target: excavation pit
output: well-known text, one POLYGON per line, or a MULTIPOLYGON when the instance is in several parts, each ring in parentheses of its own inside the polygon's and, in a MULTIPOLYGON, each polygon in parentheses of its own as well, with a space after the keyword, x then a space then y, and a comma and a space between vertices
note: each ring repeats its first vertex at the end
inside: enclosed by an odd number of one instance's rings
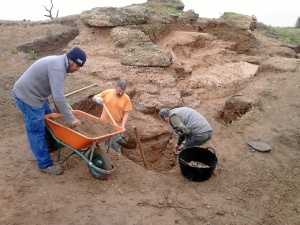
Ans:
MULTIPOLYGON (((177 157, 174 153, 174 147, 176 143, 176 139, 172 133, 169 133, 144 137, 143 135, 139 136, 140 142, 140 146, 138 145, 133 149, 121 148, 123 155, 134 162, 144 167, 144 164, 141 152, 141 148, 144 153, 147 169, 154 170, 158 172, 164 172, 169 170, 173 168, 178 162, 177 157)), ((75 110, 80 110, 87 113, 95 116, 100 117, 104 106, 98 104, 92 100, 93 95, 91 95, 86 98, 70 106, 75 110)), ((142 112, 137 113, 133 111, 130 113, 135 114, 127 124, 125 133, 133 138, 138 142, 137 137, 135 133, 133 128, 133 124, 140 129, 148 125, 146 124, 139 124, 138 120, 134 119, 142 112)), ((157 118, 158 125, 161 125, 161 121, 157 118)))

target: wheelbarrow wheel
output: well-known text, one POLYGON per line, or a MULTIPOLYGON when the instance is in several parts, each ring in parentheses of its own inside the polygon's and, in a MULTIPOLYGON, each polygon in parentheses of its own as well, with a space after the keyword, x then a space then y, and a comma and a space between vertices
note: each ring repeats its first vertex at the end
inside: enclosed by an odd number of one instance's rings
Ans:
MULTIPOLYGON (((109 156, 105 151, 100 148, 96 148, 95 150, 94 148, 94 153, 92 158, 91 161, 93 164, 95 166, 101 169, 106 170, 111 170, 112 168, 112 164, 109 156)), ((92 166, 88 165, 89 169, 89 171, 92 175, 94 177, 97 179, 103 180, 107 179, 108 175, 100 172, 93 168, 92 166)), ((90 158, 91 154, 91 150, 88 155, 88 158, 90 158)))

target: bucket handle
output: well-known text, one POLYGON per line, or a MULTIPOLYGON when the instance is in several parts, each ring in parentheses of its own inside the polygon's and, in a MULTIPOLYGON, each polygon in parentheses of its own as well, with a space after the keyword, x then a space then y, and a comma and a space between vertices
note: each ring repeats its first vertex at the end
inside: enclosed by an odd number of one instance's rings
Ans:
POLYGON ((207 150, 211 151, 215 156, 216 154, 216 153, 214 149, 212 147, 208 147, 207 150))
MULTIPOLYGON (((214 154, 215 156, 216 154, 215 150, 211 147, 208 147, 207 150, 208 150, 214 154)), ((180 158, 179 157, 179 161, 186 165, 189 165, 186 161, 180 158)))
POLYGON ((188 165, 188 163, 184 160, 180 158, 179 157, 179 161, 186 165, 188 165))

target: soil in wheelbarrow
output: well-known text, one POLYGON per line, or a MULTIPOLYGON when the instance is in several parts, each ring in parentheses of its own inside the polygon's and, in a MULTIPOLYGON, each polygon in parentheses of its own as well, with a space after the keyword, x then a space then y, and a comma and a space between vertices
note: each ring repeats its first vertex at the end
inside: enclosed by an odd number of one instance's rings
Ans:
POLYGON ((75 128, 72 128, 69 126, 67 121, 65 121, 63 117, 49 118, 52 120, 62 125, 63 126, 68 127, 83 135, 87 137, 100 137, 105 135, 110 134, 115 132, 114 128, 111 124, 107 123, 100 123, 82 116, 78 115, 76 115, 81 122, 82 125, 79 126, 75 128))

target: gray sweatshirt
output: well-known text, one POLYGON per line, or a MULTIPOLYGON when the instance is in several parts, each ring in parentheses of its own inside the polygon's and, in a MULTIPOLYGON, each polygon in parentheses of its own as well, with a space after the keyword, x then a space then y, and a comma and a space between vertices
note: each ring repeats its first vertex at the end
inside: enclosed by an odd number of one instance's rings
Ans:
POLYGON ((68 122, 72 122, 76 118, 69 109, 67 102, 64 96, 64 81, 67 75, 68 61, 66 54, 62 55, 54 56, 48 56, 40 59, 33 63, 25 72, 16 82, 13 89, 18 98, 27 104, 33 107, 42 108, 50 95, 52 95, 53 101, 58 111, 62 113, 68 122))
MULTIPOLYGON (((178 107, 180 108, 175 108, 170 110, 169 115, 170 119, 173 115, 177 115, 180 119, 184 126, 190 131, 190 135, 195 135, 195 136, 203 134, 204 132, 211 131, 212 129, 210 125, 206 119, 199 113, 193 109, 186 107, 178 107)), ((171 120, 169 120, 171 126, 176 130, 177 125, 171 123, 171 120)))

